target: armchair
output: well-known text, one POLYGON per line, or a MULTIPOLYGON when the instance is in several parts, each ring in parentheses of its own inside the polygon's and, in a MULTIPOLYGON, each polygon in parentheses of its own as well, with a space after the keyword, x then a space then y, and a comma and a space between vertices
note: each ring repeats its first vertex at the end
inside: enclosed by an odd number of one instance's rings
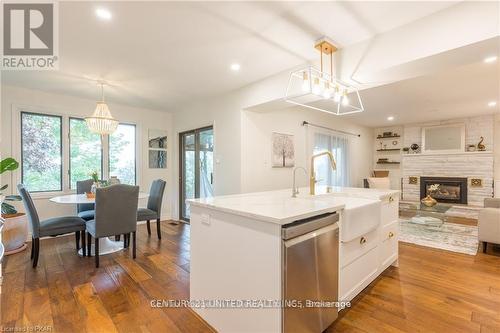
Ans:
POLYGON ((478 238, 483 244, 483 253, 486 253, 487 245, 489 243, 500 244, 500 199, 488 198, 484 200, 484 208, 480 210, 478 222, 478 238))

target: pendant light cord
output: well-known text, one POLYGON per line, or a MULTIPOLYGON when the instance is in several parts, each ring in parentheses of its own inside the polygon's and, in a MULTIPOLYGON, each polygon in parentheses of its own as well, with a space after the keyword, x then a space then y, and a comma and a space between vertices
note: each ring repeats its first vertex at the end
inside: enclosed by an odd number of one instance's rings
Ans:
POLYGON ((105 84, 101 83, 101 101, 104 102, 104 85, 105 84))

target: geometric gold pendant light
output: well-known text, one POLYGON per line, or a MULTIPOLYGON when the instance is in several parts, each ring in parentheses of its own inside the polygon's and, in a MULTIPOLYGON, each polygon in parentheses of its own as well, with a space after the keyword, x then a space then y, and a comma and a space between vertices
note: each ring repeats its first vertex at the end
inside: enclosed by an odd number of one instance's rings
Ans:
POLYGON ((107 105, 104 100, 104 83, 100 81, 101 89, 101 101, 97 102, 96 108, 91 116, 85 118, 86 123, 89 129, 93 132, 101 135, 108 135, 114 132, 117 128, 119 122, 115 119, 113 117, 107 105))
POLYGON ((333 68, 333 54, 337 49, 332 42, 325 38, 318 40, 315 47, 320 53, 320 69, 310 66, 291 72, 284 100, 290 103, 319 111, 337 115, 344 115, 365 111, 357 88, 339 79, 334 75, 333 68), (323 66, 323 55, 329 56, 330 64, 329 72, 324 71, 323 66))

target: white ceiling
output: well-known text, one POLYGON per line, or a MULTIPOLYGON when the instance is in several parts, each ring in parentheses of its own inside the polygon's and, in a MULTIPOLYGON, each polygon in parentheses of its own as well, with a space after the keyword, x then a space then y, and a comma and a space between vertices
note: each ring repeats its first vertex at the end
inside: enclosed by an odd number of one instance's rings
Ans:
POLYGON ((108 100, 128 105, 171 111, 185 101, 203 98, 231 91, 316 58, 317 54, 312 47, 315 40, 324 35, 331 37, 341 47, 361 41, 379 33, 395 28, 451 6, 453 2, 303 2, 60 2, 60 70, 39 72, 27 71, 6 71, 2 73, 2 83, 96 99, 99 91, 91 79, 105 79, 113 85, 107 89, 108 100), (102 6, 112 11, 113 19, 108 22, 97 19, 94 10, 102 6), (230 72, 229 65, 234 62, 241 63, 241 72, 230 72))
POLYGON ((365 108, 365 112, 349 116, 345 116, 355 122, 366 126, 377 127, 459 118, 487 114, 498 113, 500 108, 500 60, 489 64, 483 62, 483 57, 493 54, 498 54, 498 50, 496 52, 486 53, 477 53, 477 60, 472 63, 440 72, 433 75, 423 76, 365 90, 360 92, 365 108), (493 107, 488 106, 489 101, 497 101, 497 105, 493 107), (393 121, 387 121, 388 116, 396 117, 393 121))

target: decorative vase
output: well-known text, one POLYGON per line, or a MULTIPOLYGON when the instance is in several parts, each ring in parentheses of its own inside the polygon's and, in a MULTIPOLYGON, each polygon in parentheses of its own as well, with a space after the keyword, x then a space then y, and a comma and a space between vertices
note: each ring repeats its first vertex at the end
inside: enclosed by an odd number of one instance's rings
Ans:
POLYGON ((91 193, 95 195, 96 193, 96 189, 100 187, 100 186, 99 182, 94 182, 91 187, 91 193))
POLYGON ((110 185, 120 184, 121 183, 119 179, 118 180, 117 176, 111 176, 108 182, 109 186, 110 185))
POLYGON ((426 197, 421 200, 421 203, 428 207, 432 207, 437 204, 437 201, 429 195, 426 196, 426 197))
POLYGON ((5 248, 5 255, 9 255, 20 252, 26 249, 26 242, 28 235, 28 229, 27 218, 24 213, 17 213, 15 214, 8 214, 2 216, 4 221, 4 227, 2 233, 2 242, 5 248))

